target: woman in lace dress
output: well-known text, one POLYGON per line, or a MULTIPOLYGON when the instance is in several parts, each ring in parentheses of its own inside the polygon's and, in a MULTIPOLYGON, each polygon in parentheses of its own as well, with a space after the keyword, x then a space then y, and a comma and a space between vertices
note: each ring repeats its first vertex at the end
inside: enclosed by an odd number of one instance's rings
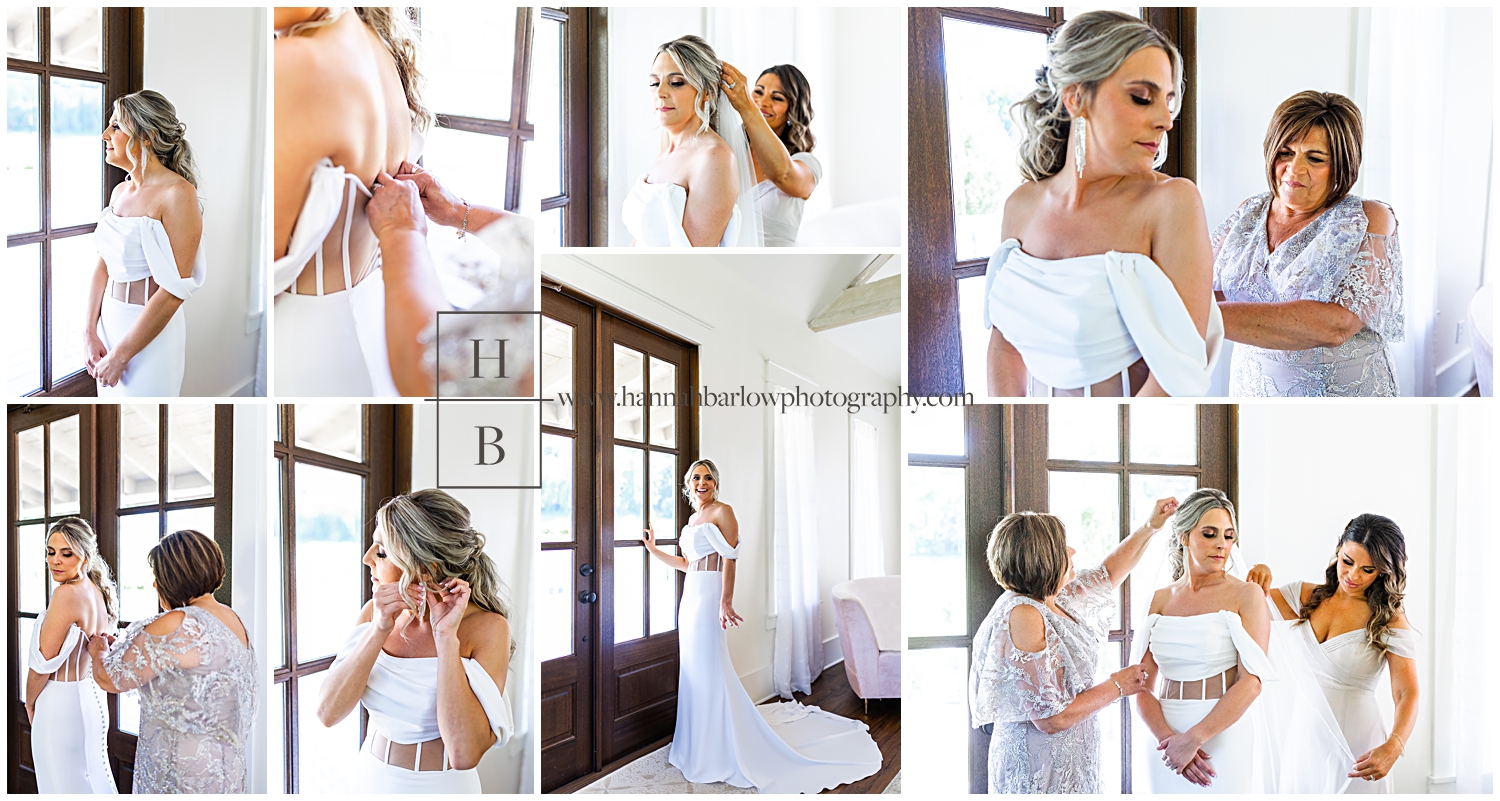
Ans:
POLYGON ((1127 538, 1099 565, 1075 573, 1062 522, 1052 515, 1030 512, 1009 514, 991 531, 986 556, 992 574, 1005 590, 982 623, 974 639, 969 681, 970 720, 975 728, 992 727, 988 761, 989 793, 1101 793, 1101 737, 1096 712, 1146 687, 1146 672, 1138 665, 1128 666, 1095 684, 1099 645, 1106 639, 1115 605, 1114 591, 1138 563, 1149 542, 1177 509, 1176 499, 1156 500, 1150 520, 1127 538))
POLYGON ((1263 143, 1269 191, 1248 199, 1213 233, 1215 284, 1227 339, 1234 341, 1229 394, 1236 396, 1393 396, 1400 393, 1387 344, 1403 340, 1402 264, 1395 215, 1388 205, 1348 194, 1359 176, 1363 140, 1361 112, 1348 97, 1307 90, 1284 101, 1275 112, 1263 143))
POLYGON ((1345 764, 1350 780, 1345 793, 1391 793, 1396 790, 1389 774, 1415 728, 1419 694, 1416 661, 1417 637, 1403 613, 1406 549, 1401 530, 1390 518, 1364 513, 1349 522, 1337 544, 1336 551, 1321 583, 1296 581, 1273 590, 1271 570, 1258 564, 1248 577, 1263 586, 1282 619, 1295 622, 1291 628, 1308 654, 1307 661, 1355 760, 1345 764), (1388 669, 1396 721, 1393 729, 1386 726, 1375 695, 1381 674, 1388 669))
POLYGON ((245 627, 235 612, 212 597, 226 575, 222 552, 212 539, 197 531, 183 529, 164 538, 147 553, 163 613, 133 623, 115 642, 105 635, 90 639, 94 678, 107 693, 139 691, 141 719, 134 766, 133 793, 249 793, 248 753, 260 679, 245 627))

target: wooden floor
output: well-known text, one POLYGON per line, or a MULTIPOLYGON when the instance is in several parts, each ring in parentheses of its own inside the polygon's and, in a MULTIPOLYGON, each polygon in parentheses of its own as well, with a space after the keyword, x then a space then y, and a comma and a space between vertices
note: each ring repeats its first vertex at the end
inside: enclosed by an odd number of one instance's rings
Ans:
POLYGON ((881 770, 863 780, 823 792, 838 794, 879 794, 886 788, 900 770, 900 724, 901 718, 900 699, 873 699, 868 702, 868 714, 865 710, 866 702, 855 695, 848 681, 843 662, 841 662, 824 671, 812 687, 812 693, 808 695, 796 694, 794 699, 805 704, 817 706, 831 713, 864 721, 881 752, 883 759, 881 770))

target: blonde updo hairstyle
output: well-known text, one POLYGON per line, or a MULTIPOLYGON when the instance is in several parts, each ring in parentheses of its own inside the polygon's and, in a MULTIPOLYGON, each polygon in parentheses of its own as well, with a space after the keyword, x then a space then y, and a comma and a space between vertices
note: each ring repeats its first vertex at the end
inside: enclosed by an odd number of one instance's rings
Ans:
POLYGON ((1203 516, 1212 509, 1223 509, 1229 515, 1231 527, 1235 529, 1236 537, 1233 546, 1238 544, 1238 528, 1233 504, 1222 490, 1210 488, 1201 488, 1189 494, 1180 504, 1171 521, 1172 536, 1167 545, 1173 580, 1181 579, 1186 569, 1186 540, 1197 527, 1203 516))
POLYGON ((694 104, 694 112, 701 122, 697 132, 701 134, 711 127, 717 129, 720 117, 719 84, 722 74, 722 63, 711 45, 701 37, 694 35, 685 35, 659 46, 656 55, 664 53, 670 55, 689 84, 698 91, 694 104))
MULTIPOLYGON (((1080 85, 1084 105, 1092 99, 1100 83, 1116 72, 1131 55, 1146 48, 1159 47, 1166 52, 1171 62, 1176 103, 1171 110, 1174 118, 1180 110, 1183 87, 1183 65, 1180 53, 1165 35, 1139 18, 1119 11, 1100 10, 1083 13, 1069 20, 1054 33, 1047 47, 1047 62, 1037 73, 1037 88, 1010 107, 1010 114, 1023 133, 1018 150, 1019 169, 1024 180, 1039 181, 1059 172, 1064 167, 1072 119, 1063 101, 1064 88, 1080 85)), ((1168 149, 1161 147, 1154 166, 1164 162, 1168 149)))
MULTIPOLYGON (((422 132, 429 130, 435 118, 433 114, 422 102, 425 79, 418 67, 421 46, 419 34, 402 9, 390 7, 353 7, 354 13, 382 42, 393 58, 415 126, 422 132)), ((295 24, 289 29, 288 36, 305 35, 318 28, 332 24, 344 13, 352 9, 330 7, 320 18, 295 24)))
POLYGON ((114 110, 127 137, 125 154, 133 168, 138 167, 147 149, 165 167, 185 179, 195 188, 199 188, 197 168, 191 147, 185 137, 186 125, 180 121, 171 102, 155 90, 145 90, 121 96, 115 101, 114 110))
POLYGON ((47 536, 49 540, 53 533, 61 534, 75 553, 81 556, 80 575, 85 577, 99 589, 103 598, 111 630, 117 621, 119 605, 117 588, 108 565, 99 553, 96 534, 88 522, 80 517, 65 517, 51 524, 47 536))
POLYGON ((471 590, 470 603, 484 610, 508 617, 508 604, 504 596, 505 588, 494 562, 484 551, 486 537, 471 526, 469 510, 460 502, 440 489, 426 489, 393 498, 381 506, 376 515, 377 524, 384 534, 386 556, 402 571, 398 586, 409 609, 419 619, 425 610, 425 599, 419 606, 410 600, 408 590, 412 583, 436 584, 454 576, 467 581, 471 590))
POLYGON ((719 500, 722 489, 719 471, 714 463, 707 459, 699 459, 690 464, 683 477, 682 494, 694 509, 698 508, 691 486, 691 479, 694 472, 698 467, 702 466, 707 468, 714 482, 714 499, 719 500))

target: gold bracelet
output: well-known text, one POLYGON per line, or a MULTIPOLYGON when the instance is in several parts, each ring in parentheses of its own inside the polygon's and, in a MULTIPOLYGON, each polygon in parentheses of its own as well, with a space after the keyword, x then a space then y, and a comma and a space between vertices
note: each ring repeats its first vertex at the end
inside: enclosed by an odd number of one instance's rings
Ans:
POLYGON ((457 234, 457 238, 460 240, 466 240, 466 232, 470 209, 470 204, 465 200, 461 198, 461 202, 465 205, 465 212, 460 230, 457 234))
POLYGON ((1406 746, 1406 742, 1402 736, 1398 733, 1393 731, 1390 736, 1396 737, 1400 742, 1402 747, 1400 752, 1398 753, 1398 757, 1403 756, 1404 754, 1404 750, 1406 746))

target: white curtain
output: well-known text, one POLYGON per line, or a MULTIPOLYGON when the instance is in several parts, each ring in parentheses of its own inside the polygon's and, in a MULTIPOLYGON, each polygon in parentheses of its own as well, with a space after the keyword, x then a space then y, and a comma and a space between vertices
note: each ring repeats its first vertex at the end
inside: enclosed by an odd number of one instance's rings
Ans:
POLYGON ((873 425, 860 419, 851 419, 850 464, 850 579, 886 575, 882 532, 881 503, 879 480, 878 429, 873 425))
POLYGON ((813 417, 811 409, 800 406, 772 413, 774 418, 773 466, 776 627, 773 666, 773 688, 780 697, 791 698, 794 690, 810 694, 812 682, 819 677, 823 664, 822 616, 818 577, 819 569, 816 495, 821 484, 815 470, 813 417))

